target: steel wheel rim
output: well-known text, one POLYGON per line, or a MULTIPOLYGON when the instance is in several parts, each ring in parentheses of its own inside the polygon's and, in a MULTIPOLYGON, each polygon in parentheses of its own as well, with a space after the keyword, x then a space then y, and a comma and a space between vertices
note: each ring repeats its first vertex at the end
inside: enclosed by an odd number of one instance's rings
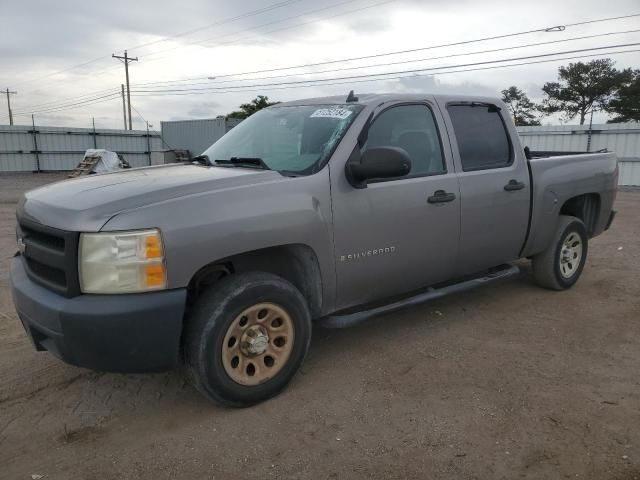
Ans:
POLYGON ((291 354, 295 337, 293 322, 290 315, 281 307, 272 303, 259 303, 248 308, 241 312, 231 323, 224 338, 222 348, 222 362, 226 373, 236 383, 247 386, 254 386, 264 383, 279 373, 286 364, 291 354))
POLYGON ((583 251, 583 243, 581 237, 575 232, 571 232, 565 239, 562 245, 559 256, 560 268, 560 272, 563 278, 570 278, 575 274, 581 262, 583 251))

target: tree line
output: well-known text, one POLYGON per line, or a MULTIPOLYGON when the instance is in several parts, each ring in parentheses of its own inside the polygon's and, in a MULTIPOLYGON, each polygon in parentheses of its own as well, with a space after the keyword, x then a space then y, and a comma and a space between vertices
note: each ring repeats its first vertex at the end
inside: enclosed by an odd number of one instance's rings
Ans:
POLYGON ((267 96, 259 95, 248 103, 242 104, 239 106, 239 110, 234 111, 226 115, 226 119, 244 119, 248 117, 254 113, 260 110, 269 106, 276 104, 280 102, 270 102, 267 96))
MULTIPOLYGON (((621 70, 616 69, 614 61, 608 57, 584 63, 579 62, 559 67, 557 81, 545 83, 542 88, 543 98, 540 104, 531 101, 523 90, 515 86, 511 86, 501 91, 503 101, 508 107, 517 126, 541 125, 541 118, 548 115, 560 113, 562 121, 571 121, 578 116, 581 126, 585 123, 587 116, 597 111, 603 111, 614 116, 607 122, 612 123, 640 121, 640 70, 625 69, 621 70)), ((259 95, 250 102, 240 105, 239 110, 228 113, 227 118, 243 119, 264 108, 280 102, 270 102, 267 96, 259 95)))
POLYGON ((616 69, 614 61, 608 58, 579 62, 559 67, 557 81, 545 83, 542 88, 543 97, 541 103, 537 104, 530 100, 524 91, 513 85, 501 91, 503 101, 508 107, 517 126, 540 125, 541 118, 547 115, 560 113, 560 117, 565 123, 579 117, 580 126, 584 124, 588 116, 599 110, 613 116, 607 122, 614 123, 640 121, 640 70, 625 69, 621 70, 616 69))

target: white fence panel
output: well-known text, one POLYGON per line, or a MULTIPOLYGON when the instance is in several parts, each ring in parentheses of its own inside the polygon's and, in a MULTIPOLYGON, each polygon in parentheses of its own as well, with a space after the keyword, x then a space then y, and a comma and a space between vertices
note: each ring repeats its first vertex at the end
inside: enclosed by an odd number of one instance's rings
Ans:
POLYGON ((120 153, 133 167, 162 163, 163 144, 159 132, 153 131, 148 132, 137 130, 132 131, 107 129, 48 127, 17 125, 19 126, 0 126, 0 172, 48 171, 71 170, 79 163, 87 149, 102 148, 120 153))
POLYGON ((625 161, 624 159, 619 162, 619 185, 628 186, 640 186, 640 160, 636 159, 629 160, 625 161))
POLYGON ((604 149, 615 152, 619 161, 619 185, 628 186, 640 186, 640 123, 628 123, 626 124, 613 124, 593 125, 589 136, 589 127, 585 125, 573 125, 526 127, 518 127, 522 145, 527 146, 534 151, 592 152, 604 149))
MULTIPOLYGON (((162 152, 165 147, 158 131, 151 131, 148 138, 146 131, 133 131, 110 129, 43 127, 19 126, 0 126, 0 172, 71 170, 78 164, 87 148, 103 148, 121 153, 133 167, 162 163, 162 152)), ((619 185, 640 185, 640 123, 618 124, 593 125, 590 136, 588 126, 565 125, 557 126, 518 127, 522 145, 538 151, 565 151, 584 152, 605 149, 617 152, 620 168, 619 185)), ((204 136, 196 124, 189 122, 163 122, 163 128, 178 138, 194 136, 200 143, 193 149, 198 152, 211 141, 211 131, 204 136)), ((224 125, 220 119, 220 126, 215 121, 199 122, 219 135, 224 133, 224 125)))

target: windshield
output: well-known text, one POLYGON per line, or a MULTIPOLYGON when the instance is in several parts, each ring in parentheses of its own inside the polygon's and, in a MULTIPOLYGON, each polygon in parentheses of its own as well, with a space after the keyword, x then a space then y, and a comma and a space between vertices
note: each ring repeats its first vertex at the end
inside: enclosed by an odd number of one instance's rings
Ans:
POLYGON ((228 162, 232 159, 260 159, 270 169, 278 171, 302 175, 308 175, 316 172, 322 167, 356 116, 364 108, 360 105, 314 105, 312 106, 291 106, 273 107, 259 111, 242 122, 221 138, 204 152, 215 166, 216 159, 228 162))

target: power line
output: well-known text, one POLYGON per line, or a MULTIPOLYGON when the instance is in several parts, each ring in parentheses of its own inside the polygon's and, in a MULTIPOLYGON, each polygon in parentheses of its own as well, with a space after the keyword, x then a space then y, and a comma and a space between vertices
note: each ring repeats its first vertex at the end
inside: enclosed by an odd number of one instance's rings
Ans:
POLYGON ((294 3, 298 3, 304 0, 287 0, 272 5, 255 10, 230 18, 216 22, 171 36, 130 47, 129 50, 135 50, 170 40, 176 38, 187 36, 210 28, 230 23, 246 18, 254 16, 290 5, 294 3))
MULTIPOLYGON (((128 50, 138 49, 155 44, 170 40, 171 39, 186 36, 210 28, 237 21, 241 19, 246 18, 302 1, 304 0, 285 0, 267 7, 263 7, 240 15, 222 20, 200 27, 173 35, 164 37, 160 39, 131 47, 128 50)), ((101 60, 109 58, 109 56, 105 55, 81 63, 34 78, 23 81, 21 85, 34 82, 46 78, 78 68, 94 63, 101 60)))
MULTIPOLYGON (((635 33, 639 30, 633 30, 622 32, 609 32, 600 34, 562 39, 546 42, 538 42, 538 43, 487 50, 447 55, 445 58, 470 55, 535 46, 557 43, 582 39, 586 39, 615 34, 635 33)), ((426 58, 396 62, 391 62, 384 64, 380 63, 376 64, 330 70, 315 72, 305 72, 297 75, 319 74, 336 71, 353 70, 383 66, 388 66, 398 64, 419 62, 444 58, 439 56, 426 58)), ((64 107, 68 104, 57 102, 49 102, 45 104, 23 108, 22 111, 27 111, 30 109, 35 112, 60 108, 64 107)), ((103 97, 94 95, 105 92, 113 92, 113 89, 108 89, 77 97, 70 98, 64 102, 73 101, 91 101, 103 97)), ((212 85, 216 85, 223 83, 229 83, 232 81, 223 81, 221 82, 216 82, 212 85)), ((139 89, 135 92, 145 92, 150 90, 139 89)), ((277 78, 280 76, 272 76, 267 78, 277 78)), ((247 79, 250 80, 259 80, 260 78, 247 79)), ((189 85, 184 84, 179 87, 185 87, 189 85)), ((231 88, 239 88, 243 85, 241 85, 231 88)), ((240 82, 246 80, 236 80, 240 82)), ((76 103, 71 104, 76 106, 76 103)), ((206 84, 211 85, 211 83, 206 84)))
MULTIPOLYGON (((418 73, 404 74, 389 78, 388 74, 380 74, 365 76, 368 78, 360 78, 343 81, 328 81, 319 86, 341 85, 359 83, 366 83, 380 81, 396 80, 426 76, 435 76, 476 71, 481 71, 515 67, 586 58, 597 56, 596 54, 587 54, 583 55, 573 56, 500 65, 494 65, 475 68, 456 69, 436 72, 418 73)), ((61 108, 53 110, 38 112, 34 113, 53 113, 64 110, 71 110, 85 107, 89 105, 105 102, 117 98, 117 95, 112 97, 90 102, 83 103, 76 105, 71 105, 61 108)), ((208 92, 168 93, 146 94, 135 94, 135 90, 133 96, 177 96, 198 94, 200 95, 210 93, 208 92)), ((312 83, 298 85, 294 87, 288 86, 278 86, 270 88, 270 90, 282 90, 296 88, 300 88, 317 87, 318 85, 312 81, 312 83)), ((261 87, 246 87, 241 90, 236 89, 224 91, 218 91, 215 93, 236 93, 240 91, 262 91, 261 87)), ((607 55, 615 55, 640 52, 640 49, 604 52, 607 55)), ((30 116, 26 113, 16 113, 15 116, 30 116)), ((135 112, 145 121, 144 117, 132 106, 135 112)), ((443 68, 453 68, 456 66, 451 66, 443 68)))
MULTIPOLYGON (((265 23, 245 29, 232 32, 220 36, 212 37, 183 45, 179 45, 171 48, 145 55, 145 58, 162 53, 190 46, 198 46, 206 48, 216 48, 222 46, 230 45, 253 38, 257 38, 265 34, 272 33, 305 25, 361 11, 397 1, 398 0, 387 0, 344 12, 320 19, 300 23, 266 31, 252 37, 244 37, 226 42, 218 43, 214 45, 204 45, 204 43, 245 32, 299 18, 359 1, 360 0, 346 0, 341 2, 281 19, 265 23)), ((155 61, 172 56, 172 54, 152 59, 155 61)))
POLYGON ((62 110, 67 108, 76 106, 81 105, 87 105, 99 102, 95 101, 108 98, 115 98, 120 95, 118 91, 112 93, 95 97, 90 99, 83 100, 78 102, 63 104, 37 110, 33 110, 29 111, 25 110, 15 114, 47 113, 53 111, 62 110))
MULTIPOLYGON (((442 44, 431 45, 423 47, 380 53, 370 55, 337 59, 311 63, 257 70, 229 73, 216 75, 216 78, 221 78, 279 71, 311 67, 369 59, 435 49, 501 39, 535 33, 562 31, 569 27, 579 26, 583 25, 617 20, 640 16, 640 13, 622 16, 610 17, 549 27, 544 27, 531 30, 510 33, 493 36, 442 44)), ((151 82, 136 84, 136 86, 148 85, 173 82, 177 83, 184 80, 177 79, 160 82, 151 82)), ((187 80, 204 80, 209 77, 195 77, 187 80)))
POLYGON ((92 97, 99 94, 103 94, 115 90, 111 86, 110 88, 98 90, 92 92, 88 92, 84 94, 60 99, 21 107, 21 110, 29 110, 36 109, 44 107, 52 106, 69 101, 75 101, 83 99, 88 97, 92 97))
MULTIPOLYGON (((385 0, 385 1, 369 6, 342 13, 331 17, 327 17, 317 20, 294 25, 262 33, 271 33, 277 31, 296 27, 302 25, 314 23, 338 16, 350 14, 387 3, 393 2, 398 0, 385 0)), ((114 69, 114 67, 107 67, 92 71, 93 75, 114 69)), ((246 37, 244 38, 238 39, 219 45, 221 46, 225 46, 234 44, 247 39, 246 37)), ((241 30, 224 35, 221 37, 232 35, 246 31, 250 31, 257 27, 252 27, 252 28, 241 30)), ((350 3, 356 0, 347 0, 347 1, 328 8, 332 8, 343 4, 350 3)), ((297 17, 302 16, 322 10, 326 9, 324 8, 308 12, 297 17)), ((162 59, 167 57, 160 57, 158 58, 153 58, 146 61, 151 62, 162 59)), ((159 52, 155 52, 144 56, 145 57, 159 53, 163 53, 165 50, 159 52)), ((288 19, 294 18, 297 16, 293 16, 288 19)), ((55 82, 60 80, 51 80, 55 82)), ((188 44, 183 46, 189 46, 188 44)), ((176 48, 182 48, 182 46, 176 48)))
MULTIPOLYGON (((451 54, 425 58, 373 64, 325 70, 307 72, 261 77, 256 77, 248 79, 243 79, 225 80, 217 82, 183 83, 176 86, 183 87, 198 85, 216 85, 226 83, 281 78, 297 77, 307 75, 313 75, 325 73, 332 73, 342 71, 366 69, 378 67, 422 62, 441 59, 482 54, 489 53, 547 45, 594 38, 622 34, 635 33, 640 32, 640 29, 620 32, 609 32, 601 34, 597 34, 543 42, 484 50, 451 54)), ((134 84, 134 88, 139 85, 134 84)))
POLYGON ((90 97, 68 101, 40 108, 34 109, 29 109, 25 108, 20 110, 20 113, 38 113, 49 110, 83 103, 91 102, 94 100, 100 99, 110 95, 115 95, 116 93, 115 89, 109 89, 111 93, 107 93, 95 96, 95 95, 90 97))
MULTIPOLYGON (((159 134, 160 138, 164 145, 170 149, 174 149, 173 148, 167 143, 162 135, 162 130, 157 130, 155 131, 159 134)), ((137 114, 147 126, 147 132, 149 128, 149 123, 141 113, 134 107, 134 110, 137 114)))
MULTIPOLYGON (((353 61, 363 59, 374 57, 374 56, 364 56, 321 62, 310 64, 297 65, 245 72, 233 73, 219 75, 215 78, 220 78, 278 71, 307 67, 353 61)), ((507 36, 525 35, 532 32, 551 31, 559 27, 547 27, 528 31, 512 33, 495 37, 488 37, 472 40, 468 40, 460 42, 455 42, 451 44, 436 45, 408 50, 411 51, 416 51, 433 49, 448 46, 485 41, 489 39, 500 38, 507 36)), ((617 20, 639 16, 640 14, 632 14, 630 15, 597 19, 581 22, 572 23, 564 26, 565 27, 617 20)), ((184 79, 168 80, 157 82, 142 83, 133 85, 134 87, 152 85, 183 82, 190 80, 199 80, 205 77, 193 77, 184 79)), ((45 106, 53 108, 57 108, 65 105, 60 105, 60 100, 56 100, 24 108, 22 110, 38 108, 45 106)), ((106 91, 110 91, 113 89, 106 89, 76 97, 72 97, 65 100, 78 100, 106 91)), ((394 55, 408 52, 404 50, 402 51, 390 52, 374 55, 379 56, 394 55)), ((388 64, 399 64, 404 62, 392 62, 388 64)), ((312 73, 301 73, 297 75, 306 75, 312 73)), ((348 70, 349 68, 335 70, 348 70)), ((374 65, 381 66, 386 64, 374 65)))
MULTIPOLYGON (((334 5, 320 9, 315 10, 310 12, 307 12, 301 15, 290 17, 285 20, 309 14, 310 13, 315 13, 322 10, 326 10, 328 8, 334 8, 344 4, 351 3, 358 0, 348 0, 335 5, 334 5)), ((351 11, 341 13, 340 15, 344 15, 358 11, 376 6, 381 4, 388 3, 392 2, 397 0, 386 0, 378 4, 368 6, 351 11)), ((44 105, 51 105, 52 107, 60 101, 53 101, 51 102, 46 102, 43 104, 33 105, 29 107, 24 108, 25 111, 28 108, 39 108, 44 105)), ((282 2, 278 4, 279 8, 285 5, 285 4, 294 3, 294 1, 303 1, 301 0, 290 0, 287 2, 282 2)), ((256 27, 253 28, 241 30, 237 32, 233 32, 232 34, 251 30, 256 27)), ((100 93, 108 90, 97 91, 87 95, 91 95, 95 94, 100 93)), ((99 70, 93 73, 97 73, 105 70, 109 70, 114 67, 108 67, 110 68, 99 70)), ((71 100, 77 99, 76 97, 72 97, 71 100)), ((260 12, 261 12, 265 9, 261 9, 260 12)), ((276 21, 271 23, 277 23, 276 21)), ((79 99, 83 97, 77 97, 79 99)), ((309 23, 314 23, 312 22, 306 22, 309 23)), ((152 60, 157 60, 156 58, 152 60)))
POLYGON ((26 80, 20 83, 21 86, 54 76, 63 73, 94 63, 103 59, 108 58, 107 56, 100 56, 88 61, 83 62, 60 70, 56 71, 37 77, 26 80))
MULTIPOLYGON (((581 55, 542 60, 501 65, 496 65, 484 67, 454 70, 429 73, 416 73, 394 77, 382 76, 383 74, 374 75, 381 78, 374 78, 358 79, 346 81, 324 83, 319 86, 346 85, 350 85, 354 83, 363 83, 381 81, 396 80, 426 76, 436 76, 455 73, 490 70, 513 67, 523 66, 569 60, 588 58, 592 58, 600 55, 592 54, 581 55)), ((144 94, 134 94, 134 96, 172 96, 195 95, 204 95, 210 92, 172 93, 144 94)), ((298 85, 294 87, 285 86, 269 88, 269 90, 286 90, 294 88, 318 87, 319 85, 315 83, 308 83, 303 85, 298 85)), ((241 90, 235 90, 217 91, 216 94, 235 93, 243 91, 264 91, 264 89, 252 87, 241 90)), ((631 50, 604 52, 607 55, 615 55, 640 52, 640 48, 631 50)))
POLYGON ((49 114, 58 112, 62 111, 75 110, 81 109, 91 105, 107 102, 119 98, 116 96, 81 104, 76 105, 72 105, 65 107, 50 110, 31 113, 23 112, 14 114, 15 116, 28 117, 35 114, 49 114))
POLYGON ((586 52, 591 51, 634 46, 640 45, 640 43, 628 43, 615 45, 596 47, 559 52, 526 56, 495 60, 490 60, 450 66, 433 67, 391 72, 376 74, 372 74, 323 79, 283 82, 267 84, 262 84, 246 85, 235 87, 211 87, 203 88, 181 89, 147 90, 137 90, 136 93, 143 93, 156 92, 160 93, 169 92, 200 91, 208 91, 213 92, 227 88, 260 87, 267 87, 277 85, 293 85, 305 83, 315 83, 334 80, 344 80, 360 78, 376 75, 391 75, 407 73, 423 72, 429 70, 438 70, 448 68, 453 68, 482 65, 511 61, 515 61, 547 57, 552 56, 586 52))
MULTIPOLYGON (((166 52, 194 45, 208 48, 228 46, 253 38, 258 38, 260 36, 244 37, 225 42, 219 43, 213 46, 198 45, 198 42, 180 45, 141 56, 148 63, 164 59, 174 55, 175 54, 171 54, 149 59, 149 57, 166 52)), ((359 0, 347 0, 340 3, 310 11, 275 21, 217 36, 216 39, 227 37, 273 24, 301 17, 350 3, 359 0)), ((288 29, 319 22, 329 19, 354 13, 386 4, 397 1, 398 0, 384 0, 384 1, 356 9, 351 10, 327 17, 316 20, 305 22, 263 32, 262 35, 288 29)), ((98 70, 93 73, 97 73, 113 69, 110 67, 98 70)))
POLYGON ((597 23, 603 21, 615 20, 626 19, 640 16, 640 12, 635 14, 631 14, 613 17, 611 17, 604 19, 598 19, 583 21, 565 25, 566 27, 573 26, 587 25, 588 24, 597 23))
MULTIPOLYGON (((147 57, 168 51, 189 46, 192 44, 187 44, 155 52, 140 56, 146 59, 147 63, 152 62, 166 58, 171 55, 149 59, 147 57)), ((385 0, 379 4, 375 4, 371 6, 342 13, 341 15, 345 15, 386 3, 397 1, 398 0, 385 0)), ((218 38, 229 36, 255 29, 257 27, 251 27, 251 28, 240 30, 219 36, 218 38)), ((246 38, 242 38, 220 44, 220 46, 225 46, 234 44, 247 39, 246 38)), ((92 71, 95 76, 95 74, 115 69, 112 67, 107 67, 92 71)), ((289 17, 288 19, 294 18, 310 14, 321 10, 325 10, 326 8, 322 8, 317 10, 305 13, 305 14, 289 17)), ((335 8, 335 6, 339 6, 343 4, 350 3, 357 0, 349 0, 327 8, 335 8)), ((304 24, 315 23, 318 21, 326 20, 326 18, 314 21, 308 22, 304 24)), ((296 24, 296 25, 284 28, 293 28, 302 24, 296 24)), ((272 23, 277 23, 283 20, 281 20, 272 23)), ((263 33, 272 33, 270 31, 263 33)), ((278 31, 277 29, 272 31, 278 31)))
POLYGON ((141 113, 134 107, 132 107, 133 109, 140 118, 145 124, 148 124, 147 120, 143 117, 141 113))
MULTIPOLYGON (((562 27, 562 29, 567 27, 583 25, 616 20, 626 19, 640 16, 640 13, 636 14, 632 14, 585 21, 568 24, 561 26, 538 29, 527 32, 519 32, 519 34, 524 34, 536 32, 549 31, 562 27)), ((224 76, 234 76, 255 73, 262 73, 284 69, 290 69, 316 65, 320 65, 330 63, 335 63, 360 59, 359 57, 352 59, 348 59, 336 60, 328 62, 323 62, 316 64, 301 65, 249 72, 227 74, 224 76)), ((77 65, 68 68, 60 71, 50 73, 50 74, 23 82, 23 84, 32 82, 42 78, 46 78, 78 67, 83 66, 106 57, 99 57, 99 58, 77 65)), ((186 80, 203 80, 207 77, 197 77, 181 80, 176 80, 160 82, 150 82, 146 84, 149 84, 173 82, 178 82, 186 80)), ((93 72, 97 73, 113 69, 113 67, 109 67, 93 72)), ((166 37, 162 40, 168 40, 172 38, 180 36, 182 34, 177 34, 173 36, 166 37)), ((466 42, 459 42, 456 44, 468 43, 476 41, 482 41, 485 39, 478 39, 466 42)), ((146 44, 142 44, 131 48, 140 48, 146 44)), ((251 12, 247 12, 247 17, 253 13, 251 12)), ((440 46, 433 46, 427 48, 437 48, 440 46)), ((216 22, 216 26, 222 23, 216 22)), ((229 42, 226 44, 231 44, 236 42, 229 42)), ((229 21, 233 21, 235 19, 229 19, 229 21)), ((284 27, 288 29, 293 27, 284 27)), ((268 34, 273 32, 264 32, 268 34)), ((158 54, 162 52, 154 52, 158 54)), ((310 11, 305 14, 311 13, 310 11)))
POLYGON ((92 100, 73 103, 61 106, 52 107, 52 108, 33 111, 22 111, 15 114, 17 115, 22 115, 22 116, 34 114, 50 113, 74 108, 87 106, 113 99, 118 97, 118 94, 113 94, 107 95, 93 99, 92 100))

